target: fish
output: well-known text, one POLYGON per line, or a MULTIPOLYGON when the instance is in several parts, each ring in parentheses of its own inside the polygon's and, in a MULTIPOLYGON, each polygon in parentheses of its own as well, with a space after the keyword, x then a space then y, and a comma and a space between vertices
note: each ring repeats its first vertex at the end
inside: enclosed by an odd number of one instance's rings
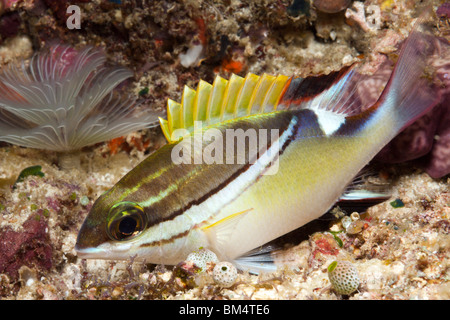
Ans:
POLYGON ((160 119, 160 125, 168 143, 150 155, 95 201, 79 231, 75 248, 80 258, 126 260, 132 257, 156 264, 175 265, 200 248, 206 248, 216 253, 221 260, 237 261, 253 250, 318 218, 330 209, 344 194, 348 185, 382 148, 406 127, 433 107, 440 98, 427 68, 427 60, 432 44, 427 33, 414 28, 402 48, 389 80, 380 97, 374 104, 362 110, 354 98, 359 76, 358 67, 354 65, 326 75, 299 77, 248 74, 245 78, 233 74, 228 81, 218 75, 212 84, 200 80, 196 90, 185 87, 180 103, 168 99, 167 119, 160 119))

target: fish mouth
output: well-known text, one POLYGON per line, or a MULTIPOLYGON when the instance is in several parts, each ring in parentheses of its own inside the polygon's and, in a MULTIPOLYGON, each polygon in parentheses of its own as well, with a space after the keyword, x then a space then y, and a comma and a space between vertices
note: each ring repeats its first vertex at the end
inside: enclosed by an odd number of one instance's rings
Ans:
POLYGON ((82 259, 108 259, 107 256, 108 256, 107 251, 96 248, 80 248, 77 244, 75 247, 75 251, 77 252, 77 256, 82 259))
POLYGON ((119 247, 112 245, 108 243, 105 243, 96 247, 82 247, 77 243, 75 246, 75 251, 77 252, 77 256, 82 259, 96 259, 115 260, 119 260, 123 259, 125 260, 129 258, 129 254, 126 253, 130 249, 130 245, 123 245, 119 247))

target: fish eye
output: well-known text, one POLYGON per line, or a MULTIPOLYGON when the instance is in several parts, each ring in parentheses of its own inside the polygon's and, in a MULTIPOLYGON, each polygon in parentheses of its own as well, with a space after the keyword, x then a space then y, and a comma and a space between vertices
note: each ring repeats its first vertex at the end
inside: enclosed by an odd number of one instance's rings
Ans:
POLYGON ((120 241, 129 240, 141 234, 147 224, 147 219, 143 209, 137 204, 130 202, 122 202, 113 206, 110 210, 108 218, 107 231, 108 236, 113 240, 120 241))

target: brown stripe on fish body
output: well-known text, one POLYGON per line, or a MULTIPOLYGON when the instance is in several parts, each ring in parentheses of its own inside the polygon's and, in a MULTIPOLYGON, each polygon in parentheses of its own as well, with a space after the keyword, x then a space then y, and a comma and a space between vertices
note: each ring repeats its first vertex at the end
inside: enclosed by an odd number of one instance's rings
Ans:
POLYGON ((151 247, 155 247, 171 243, 177 239, 179 239, 185 237, 189 234, 190 230, 189 230, 177 234, 167 239, 164 239, 156 241, 145 243, 145 242, 139 245, 140 248, 151 247))

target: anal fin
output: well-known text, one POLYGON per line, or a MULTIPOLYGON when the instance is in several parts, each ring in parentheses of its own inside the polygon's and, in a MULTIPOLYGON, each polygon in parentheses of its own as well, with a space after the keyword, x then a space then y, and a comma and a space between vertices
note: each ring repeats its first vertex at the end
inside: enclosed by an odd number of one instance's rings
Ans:
POLYGON ((364 211, 369 207, 385 201, 391 197, 391 193, 389 189, 390 185, 385 182, 381 183, 372 181, 377 179, 374 172, 368 168, 364 168, 353 180, 347 187, 345 191, 339 199, 337 205, 347 211, 351 210, 360 212, 364 211))
POLYGON ((277 267, 272 256, 272 252, 280 248, 274 246, 270 244, 266 244, 261 247, 254 249, 242 256, 234 260, 233 263, 239 269, 254 274, 266 273, 275 272, 277 269, 277 267))

